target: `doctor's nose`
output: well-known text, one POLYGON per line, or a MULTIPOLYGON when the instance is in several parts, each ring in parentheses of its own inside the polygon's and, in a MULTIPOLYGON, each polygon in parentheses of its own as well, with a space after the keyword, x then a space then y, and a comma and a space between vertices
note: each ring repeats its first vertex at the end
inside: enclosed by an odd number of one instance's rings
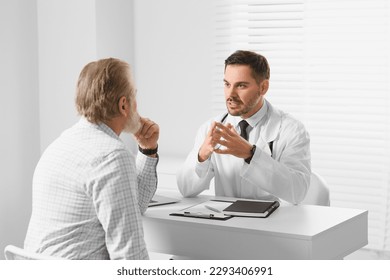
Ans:
POLYGON ((234 97, 238 96, 237 95, 236 91, 235 91, 234 87, 225 87, 225 95, 226 99, 234 97))

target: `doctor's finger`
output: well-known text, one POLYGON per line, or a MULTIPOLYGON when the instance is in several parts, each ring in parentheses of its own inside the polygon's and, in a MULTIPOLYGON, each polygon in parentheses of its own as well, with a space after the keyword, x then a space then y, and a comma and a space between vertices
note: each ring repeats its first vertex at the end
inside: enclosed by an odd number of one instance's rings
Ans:
POLYGON ((218 154, 232 154, 230 149, 226 148, 228 149, 224 149, 218 148, 219 149, 214 149, 214 152, 218 154))
POLYGON ((230 122, 229 124, 228 122, 227 127, 230 131, 232 134, 238 135, 238 133, 234 127, 230 122))
POLYGON ((222 127, 221 128, 220 130, 226 134, 224 135, 228 135, 232 137, 236 135, 237 135, 237 131, 235 130, 233 125, 229 123, 228 124, 222 127))
POLYGON ((228 141, 224 139, 220 138, 222 139, 217 139, 213 141, 218 144, 223 146, 228 147, 230 146, 228 141))
POLYGON ((212 135, 214 131, 216 126, 216 122, 214 121, 211 125, 207 134, 208 136, 212 136, 212 135))
POLYGON ((217 127, 214 132, 213 137, 215 134, 215 136, 220 138, 222 137, 226 139, 230 139, 233 135, 232 132, 231 132, 225 127, 224 129, 220 129, 217 127))

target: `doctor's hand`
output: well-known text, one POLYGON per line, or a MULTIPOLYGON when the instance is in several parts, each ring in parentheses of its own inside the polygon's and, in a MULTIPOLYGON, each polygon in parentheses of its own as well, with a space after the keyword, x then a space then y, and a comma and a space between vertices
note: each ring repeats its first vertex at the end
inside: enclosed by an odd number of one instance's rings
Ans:
POLYGON ((216 123, 215 129, 213 133, 213 141, 218 144, 225 147, 214 149, 214 152, 220 154, 229 154, 244 159, 248 158, 252 155, 251 153, 252 145, 248 141, 241 137, 229 122, 226 126, 220 123, 216 123))
POLYGON ((216 126, 216 122, 213 122, 202 145, 199 150, 198 155, 198 160, 199 162, 203 162, 207 160, 214 151, 214 148, 217 144, 213 138, 213 130, 214 132, 216 126))

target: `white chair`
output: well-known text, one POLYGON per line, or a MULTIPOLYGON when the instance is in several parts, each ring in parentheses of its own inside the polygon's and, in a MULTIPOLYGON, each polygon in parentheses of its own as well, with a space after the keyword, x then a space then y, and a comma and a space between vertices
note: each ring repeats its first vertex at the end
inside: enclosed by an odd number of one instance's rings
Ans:
POLYGON ((9 260, 65 260, 62 258, 56 257, 30 252, 24 249, 17 247, 13 245, 8 245, 5 247, 4 254, 6 259, 9 260))
POLYGON ((311 177, 310 186, 307 193, 305 199, 300 204, 313 205, 330 206, 330 200, 329 189, 324 179, 318 174, 314 172, 312 172, 311 177))

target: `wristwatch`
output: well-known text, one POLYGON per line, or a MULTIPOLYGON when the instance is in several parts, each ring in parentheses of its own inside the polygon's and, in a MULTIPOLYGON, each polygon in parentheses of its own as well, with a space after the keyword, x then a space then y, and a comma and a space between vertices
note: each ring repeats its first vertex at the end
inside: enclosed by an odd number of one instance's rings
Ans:
POLYGON ((138 147, 140 152, 145 155, 153 155, 157 153, 158 151, 158 146, 154 149, 144 149, 139 146, 138 147))
POLYGON ((251 161, 253 157, 256 150, 256 145, 253 145, 251 151, 250 150, 251 154, 250 157, 246 158, 245 161, 246 163, 250 164, 251 161))

